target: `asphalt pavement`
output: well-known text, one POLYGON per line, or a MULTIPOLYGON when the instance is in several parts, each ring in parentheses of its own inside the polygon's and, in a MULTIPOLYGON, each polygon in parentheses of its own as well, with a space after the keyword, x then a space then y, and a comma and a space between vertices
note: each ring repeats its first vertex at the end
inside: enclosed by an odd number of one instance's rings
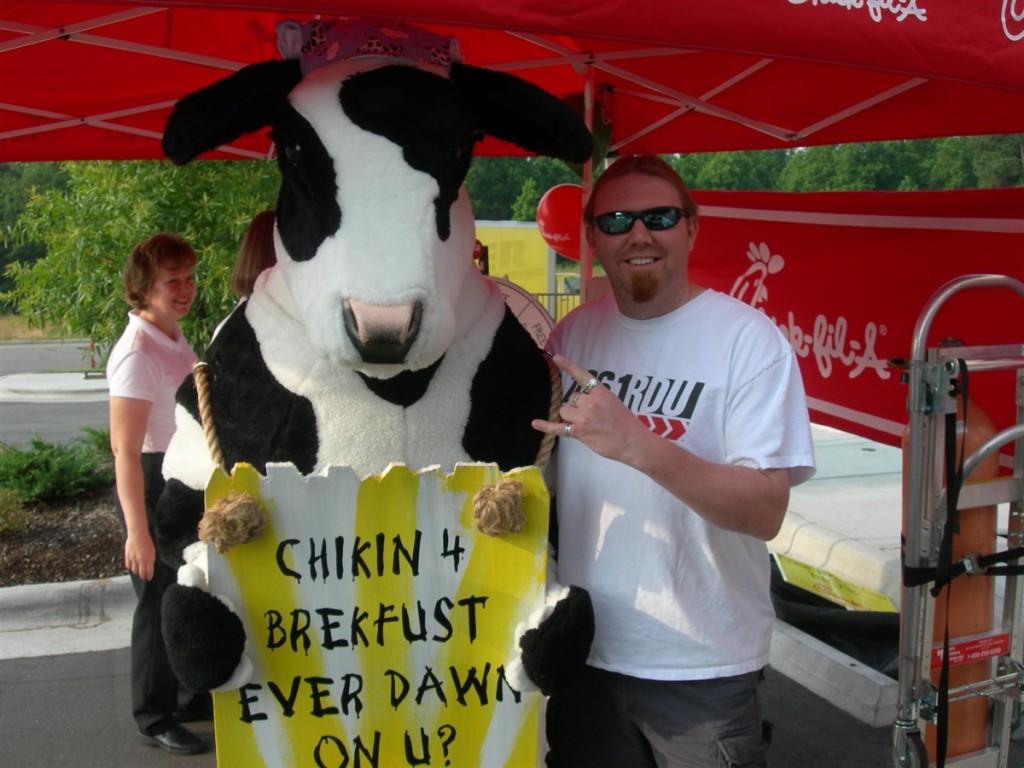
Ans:
MULTIPOLYGON (((173 756, 138 742, 130 715, 128 642, 134 598, 127 577, 95 581, 0 589, 0 764, 6 768, 125 768, 216 765, 214 752, 188 757, 173 756)), ((891 766, 891 733, 889 727, 870 727, 771 668, 762 687, 764 714, 775 725, 770 764, 775 768, 866 768, 891 766)), ((209 743, 214 743, 211 723, 190 725, 209 743)))
MULTIPOLYGON (((136 742, 131 719, 127 649, 63 655, 7 660, 0 663, 0 764, 8 768, 131 768, 211 767, 217 764, 214 752, 180 758, 136 742)), ((770 671, 763 687, 765 713, 775 726, 770 758, 773 768, 863 768, 891 766, 890 729, 868 727, 800 687, 798 683, 770 671)), ((189 725, 209 743, 213 742, 212 726, 208 723, 189 725)))
MULTIPOLYGON (((214 766, 215 752, 186 757, 174 756, 138 742, 130 714, 128 645, 134 599, 127 577, 95 581, 0 588, 0 764, 3 768, 58 767, 135 768, 139 766, 214 766)), ((800 677, 770 667, 762 688, 764 715, 775 727, 770 759, 773 768, 882 768, 893 765, 891 724, 872 726, 848 713, 841 700, 823 698, 810 691, 800 677)), ((24 416, 23 409, 77 406, 92 417, 105 398, 105 383, 68 373, 64 361, 81 352, 69 344, 62 352, 23 350, 12 356, 8 345, 0 344, 0 440, 7 442, 15 423, 36 424, 38 416, 24 416), (14 358, 28 360, 16 364, 33 367, 33 357, 46 362, 47 371, 14 371, 14 358)), ((1024 768, 1024 744, 1013 744, 1005 768, 1024 768)), ((80 414, 64 415, 63 430, 74 436, 81 430, 80 414)), ((194 724, 207 743, 213 744, 212 724, 194 724)), ((800 664, 783 664, 773 647, 773 664, 788 670, 800 669, 800 664)))
POLYGON ((65 341, 0 343, 0 442, 17 447, 26 447, 35 435, 50 443, 60 444, 81 437, 85 427, 104 430, 109 427, 106 380, 100 376, 86 373, 91 365, 87 341, 73 339, 65 341))

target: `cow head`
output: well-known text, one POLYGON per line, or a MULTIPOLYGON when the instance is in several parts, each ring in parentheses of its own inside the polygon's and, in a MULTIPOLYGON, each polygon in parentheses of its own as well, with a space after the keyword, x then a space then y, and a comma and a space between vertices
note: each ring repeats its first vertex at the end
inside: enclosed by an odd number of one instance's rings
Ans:
POLYGON ((180 164, 245 133, 270 125, 282 179, 278 200, 276 241, 279 266, 312 344, 320 355, 378 378, 388 378, 402 371, 423 369, 438 361, 460 331, 461 318, 474 318, 488 295, 472 259, 475 232, 472 212, 463 186, 475 143, 488 133, 534 152, 579 162, 590 156, 590 137, 578 116, 553 96, 516 77, 456 63, 447 68, 373 57, 341 60, 303 74, 296 60, 256 63, 178 102, 163 137, 165 153, 180 164))

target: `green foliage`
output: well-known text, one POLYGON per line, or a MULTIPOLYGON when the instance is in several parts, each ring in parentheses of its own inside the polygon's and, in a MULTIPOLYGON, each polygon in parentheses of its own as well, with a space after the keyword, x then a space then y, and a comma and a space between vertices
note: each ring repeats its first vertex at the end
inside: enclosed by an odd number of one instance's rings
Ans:
POLYGON ((928 188, 945 190, 977 187, 977 179, 968 143, 960 139, 943 139, 936 142, 934 155, 925 159, 923 169, 928 181, 928 188))
POLYGON ((527 178, 523 184, 520 193, 512 205, 511 221, 532 221, 536 219, 538 205, 543 193, 538 187, 537 181, 533 178, 527 178))
POLYGON ((686 181, 690 189, 741 190, 772 190, 791 153, 782 150, 768 151, 716 152, 695 155, 674 155, 667 159, 686 181))
POLYGON ((0 442, 0 486, 12 492, 24 503, 66 498, 109 487, 113 483, 114 475, 109 449, 100 451, 93 442, 95 436, 85 440, 80 439, 63 445, 49 443, 35 435, 26 450, 0 442))
POLYGON ((82 427, 83 434, 77 439, 77 443, 94 452, 99 456, 112 461, 113 457, 111 446, 110 429, 98 429, 90 427, 82 427))
MULTIPOLYGON (((14 287, 13 280, 5 274, 8 266, 17 263, 31 263, 45 256, 45 246, 38 242, 16 242, 8 238, 25 209, 29 198, 35 190, 64 189, 67 179, 57 163, 22 163, 0 164, 0 296, 14 287)), ((10 310, 12 306, 0 298, 0 311, 10 310)))
POLYGON ((1024 186, 1024 133, 1015 135, 981 136, 966 138, 973 160, 973 167, 977 177, 978 186, 985 188, 1024 186))
POLYGON ((803 148, 793 151, 778 178, 775 188, 781 191, 899 190, 985 188, 1024 186, 1024 134, 1002 136, 954 137, 931 140, 877 142, 803 148))
POLYGON ((536 215, 536 206, 543 194, 552 187, 564 183, 580 184, 580 178, 565 164, 560 161, 545 157, 523 158, 493 157, 480 157, 474 159, 466 181, 467 190, 473 205, 475 218, 479 220, 503 221, 507 220, 532 221, 536 215))
POLYGON ((863 143, 764 151, 720 152, 668 156, 668 160, 693 189, 791 191, 801 192, 872 190, 935 190, 1024 186, 1024 135, 966 137, 863 143))
POLYGON ((0 488, 0 536, 17 534, 26 530, 31 522, 31 514, 24 505, 24 501, 20 493, 14 489, 0 488))
POLYGON ((851 144, 833 146, 811 147, 795 151, 780 175, 779 186, 783 191, 805 192, 814 191, 843 191, 868 190, 892 187, 880 186, 879 171, 885 163, 881 156, 883 150, 879 145, 851 144))
POLYGON ((35 323, 62 326, 68 334, 90 336, 103 348, 109 348, 124 329, 128 307, 124 300, 120 274, 127 255, 135 244, 160 231, 176 232, 190 242, 197 253, 196 279, 199 291, 191 313, 180 324, 195 349, 205 348, 215 327, 236 302, 229 286, 230 274, 240 240, 253 215, 273 205, 279 180, 276 168, 271 163, 239 161, 197 161, 179 169, 167 162, 69 162, 61 166, 68 177, 67 190, 54 189, 32 195, 16 231, 19 241, 44 243, 47 257, 30 264, 12 264, 7 271, 15 286, 5 297, 14 302, 20 315, 35 323))
POLYGON ((490 157, 479 157, 474 159, 467 176, 466 186, 473 208, 475 218, 479 220, 508 220, 515 200, 521 190, 526 178, 526 166, 524 158, 490 157))

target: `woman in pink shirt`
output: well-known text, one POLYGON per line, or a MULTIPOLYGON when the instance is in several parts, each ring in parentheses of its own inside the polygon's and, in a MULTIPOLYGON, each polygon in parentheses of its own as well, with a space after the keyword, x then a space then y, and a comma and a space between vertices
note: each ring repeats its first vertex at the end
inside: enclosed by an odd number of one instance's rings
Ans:
POLYGON ((162 470, 163 456, 174 430, 175 391, 197 360, 177 322, 189 312, 196 294, 193 271, 197 256, 187 242, 173 234, 158 234, 135 246, 122 272, 126 298, 131 308, 126 329, 110 354, 106 370, 109 387, 110 430, 116 477, 115 503, 125 530, 125 562, 138 598, 133 624, 131 648, 131 681, 134 719, 144 743, 178 754, 194 754, 207 750, 205 742, 176 719, 179 686, 167 659, 159 623, 163 591, 177 578, 173 569, 161 562, 156 549, 154 531, 156 502, 164 485, 162 470))

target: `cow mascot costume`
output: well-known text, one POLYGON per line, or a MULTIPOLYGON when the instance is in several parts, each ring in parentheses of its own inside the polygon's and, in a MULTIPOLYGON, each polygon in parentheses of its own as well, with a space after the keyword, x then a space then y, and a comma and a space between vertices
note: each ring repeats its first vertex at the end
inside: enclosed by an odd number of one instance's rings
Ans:
MULTIPOLYGON (((227 319, 203 356, 205 390, 225 468, 244 461, 265 475, 267 463, 291 463, 305 476, 331 465, 346 465, 365 478, 396 462, 414 468, 438 465, 450 473, 458 462, 494 462, 504 471, 535 463, 543 437, 529 423, 552 412, 552 377, 544 355, 506 307, 501 292, 473 264, 474 218, 463 185, 476 141, 489 134, 536 153, 578 162, 590 157, 590 137, 579 116, 553 96, 516 77, 462 64, 452 39, 402 25, 286 23, 278 28, 282 60, 254 64, 180 100, 167 123, 163 149, 178 165, 249 132, 270 126, 282 179, 276 210, 276 266, 261 275, 252 296, 227 319)), ((179 582, 164 596, 163 631, 172 663, 183 685, 195 691, 235 689, 246 682, 245 631, 237 614, 208 590, 196 529, 204 515, 204 490, 215 467, 203 430, 195 375, 178 390, 178 426, 163 467, 168 482, 157 511, 161 556, 179 566, 179 582)), ((544 611, 518 636, 520 684, 547 692, 560 688, 584 666, 594 630, 588 593, 549 582, 544 611)))

